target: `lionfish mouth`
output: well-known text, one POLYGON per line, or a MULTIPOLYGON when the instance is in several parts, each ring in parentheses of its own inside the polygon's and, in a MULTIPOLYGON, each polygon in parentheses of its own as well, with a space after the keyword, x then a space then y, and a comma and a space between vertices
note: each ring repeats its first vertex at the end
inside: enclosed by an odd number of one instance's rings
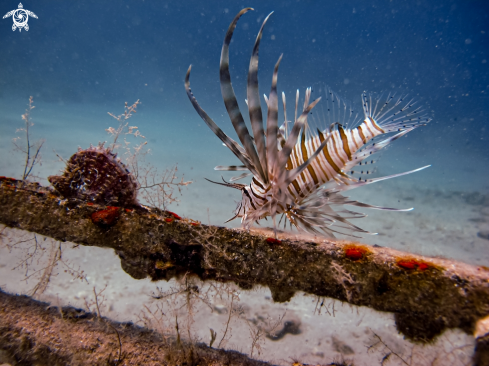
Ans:
MULTIPOLYGON (((308 123, 308 115, 322 98, 318 98, 310 103, 311 87, 306 90, 302 110, 299 114, 299 90, 296 94, 294 123, 287 120, 285 93, 281 93, 285 120, 279 128, 278 121, 278 100, 277 89, 278 71, 282 56, 278 59, 273 72, 270 93, 264 96, 267 109, 265 129, 259 93, 258 78, 259 47, 265 25, 272 12, 265 18, 256 38, 249 65, 247 84, 247 104, 252 133, 248 130, 238 104, 231 81, 229 69, 229 47, 238 19, 253 8, 245 8, 238 13, 229 26, 223 42, 220 63, 220 80, 221 92, 228 115, 239 138, 239 143, 226 135, 199 105, 190 88, 190 65, 185 78, 185 86, 188 97, 194 108, 207 125, 241 162, 241 166, 217 166, 214 170, 246 172, 228 182, 209 182, 242 190, 243 196, 232 219, 240 216, 245 227, 271 215, 276 228, 276 216, 280 215, 292 226, 300 230, 332 236, 336 233, 354 236, 353 233, 369 233, 347 221, 366 215, 345 209, 343 205, 394 211, 404 211, 412 209, 399 209, 375 206, 348 199, 340 193, 344 191, 422 170, 428 166, 403 173, 375 178, 361 178, 364 174, 363 165, 374 163, 371 156, 405 134, 430 121, 415 101, 389 95, 385 101, 373 100, 366 93, 362 93, 363 119, 354 115, 352 108, 329 89, 325 91, 327 111, 320 122, 322 126, 313 132, 308 123), (250 185, 232 183, 249 175, 253 176, 250 185), (373 139, 392 132, 396 133, 380 141, 373 139), (361 177, 353 168, 360 166, 361 177)), ((372 171, 365 169, 367 175, 372 171)))

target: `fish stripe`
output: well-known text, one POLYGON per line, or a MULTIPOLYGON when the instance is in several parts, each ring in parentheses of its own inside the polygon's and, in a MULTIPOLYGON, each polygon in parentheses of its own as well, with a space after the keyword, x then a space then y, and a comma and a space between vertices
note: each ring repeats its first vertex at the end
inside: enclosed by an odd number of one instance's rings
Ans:
MULTIPOLYGON (((347 129, 348 130, 344 130, 344 132, 346 136, 346 141, 348 145, 348 149, 350 150, 350 155, 353 155, 353 151, 354 153, 356 150, 356 146, 352 133, 352 131, 347 129)), ((349 156, 349 160, 351 161, 351 156, 349 156)))
POLYGON ((363 122, 362 125, 358 126, 356 129, 358 132, 363 142, 363 144, 366 144, 368 140, 366 138, 364 133, 363 132, 363 127, 362 129, 363 122))
POLYGON ((239 108, 231 81, 229 69, 229 46, 237 23, 241 16, 250 10, 254 10, 251 8, 245 8, 238 13, 229 26, 224 40, 221 53, 220 68, 220 81, 221 91, 226 108, 234 128, 238 136, 254 166, 253 171, 258 173, 260 177, 264 177, 263 170, 252 140, 239 108))
POLYGON ((249 114, 254 138, 258 152, 259 159, 262 167, 263 175, 262 179, 265 184, 269 182, 267 161, 265 140, 263 124, 263 119, 260 102, 258 80, 258 72, 259 50, 260 43, 262 36, 264 27, 272 12, 264 20, 257 36, 250 61, 249 67, 247 87, 247 94, 249 114))
POLYGON ((267 147, 267 161, 269 172, 273 174, 276 169, 281 169, 277 166, 278 158, 278 149, 277 151, 279 130, 278 125, 278 102, 277 89, 278 69, 283 56, 281 55, 275 66, 272 79, 272 84, 268 102, 267 129, 266 141, 267 147))
POLYGON ((331 156, 333 160, 335 160, 337 165, 342 167, 347 160, 347 159, 346 155, 343 150, 340 141, 341 139, 337 130, 332 131, 332 139, 331 139, 333 151, 331 151, 331 156))
POLYGON ((348 160, 351 160, 352 155, 350 150, 349 145, 348 139, 343 128, 340 126, 339 125, 338 129, 343 145, 343 149, 345 152, 348 158, 348 160))
POLYGON ((352 129, 351 132, 352 138, 355 144, 355 151, 359 149, 363 144, 362 138, 360 136, 358 129, 352 129))
MULTIPOLYGON (((300 146, 297 146, 297 150, 299 151, 296 158, 296 163, 297 163, 296 167, 300 166, 300 164, 308 159, 307 154, 307 150, 305 144, 305 131, 302 131, 301 137, 301 141, 300 146), (301 160, 298 159, 301 158, 301 160)), ((301 173, 300 176, 305 185, 307 181, 304 173, 301 173)))
MULTIPOLYGON (((312 178, 314 182, 314 186, 316 186, 319 182, 318 178, 314 169, 312 165, 310 163, 307 167, 307 170, 312 178)), ((304 155, 303 156, 303 161, 304 161, 308 160, 309 156, 306 146, 304 134, 303 135, 303 139, 302 144, 303 148, 302 149, 304 154, 304 153, 305 150, 305 155, 304 155)), ((315 149, 312 150, 315 151, 315 149)))
MULTIPOLYGON (((323 154, 327 161, 329 165, 333 168, 335 172, 340 173, 340 170, 333 160, 330 155, 327 146, 324 150, 323 148, 323 154)), ((319 131, 318 130, 319 135, 319 139, 322 143, 325 139, 325 138, 323 134, 319 131)))
POLYGON ((217 166, 213 169, 215 170, 222 171, 240 171, 247 170, 249 169, 245 166, 217 166))
MULTIPOLYGON (((310 164, 321 152, 327 144, 331 138, 330 134, 327 139, 325 139, 318 148, 310 157, 310 158, 303 163, 298 167, 289 173, 287 178, 287 182, 291 182, 293 180, 310 165, 310 164)), ((318 98, 316 101, 311 104, 308 108, 310 111, 319 100, 318 98)), ((301 118, 303 118, 305 113, 305 118, 307 118, 307 114, 308 112, 306 109, 301 116, 301 118)))
POLYGON ((243 189, 242 191, 248 198, 254 210, 256 210, 256 206, 255 206, 252 198, 247 190, 248 189, 243 189))
POLYGON ((265 189, 262 184, 258 181, 257 182, 256 178, 253 178, 252 181, 255 185, 259 186, 261 189, 265 190, 265 189))
MULTIPOLYGON (((325 159, 325 158, 324 154, 320 154, 316 160, 320 168, 323 172, 325 177, 325 182, 330 180, 334 174, 334 170, 325 159)), ((314 137, 314 140, 317 140, 317 144, 320 144, 321 142, 319 135, 322 132, 318 129, 317 128, 318 135, 314 137)))
POLYGON ((189 79, 191 70, 191 65, 187 72, 185 80, 185 86, 188 97, 197 112, 207 125, 235 155, 250 171, 256 174, 256 171, 251 163, 241 152, 237 147, 238 145, 234 140, 227 136, 207 114, 200 106, 197 101, 192 92, 190 87, 190 83, 189 79))
POLYGON ((371 126, 370 120, 368 117, 363 123, 368 133, 368 140, 372 139, 375 135, 375 126, 374 128, 372 124, 371 126))
POLYGON ((259 199, 266 202, 268 201, 267 199, 263 197, 256 193, 255 192, 250 184, 250 189, 253 195, 254 196, 259 199))
POLYGON ((297 197, 292 190, 290 184, 287 188, 288 191, 293 198, 296 199, 297 197))
POLYGON ((378 126, 378 125, 373 118, 369 118, 370 123, 372 124, 374 128, 378 130, 380 133, 381 134, 385 133, 385 131, 378 126))
POLYGON ((298 182, 297 183, 297 179, 296 179, 292 181, 292 184, 298 195, 302 197, 303 196, 302 191, 298 182))
MULTIPOLYGON (((327 182, 330 178, 323 166, 326 162, 323 162, 323 155, 320 154, 311 164, 312 166, 313 164, 318 166, 321 173, 321 177, 325 177, 321 179, 319 179, 320 183, 321 184, 327 182)), ((311 142, 314 150, 316 150, 316 143, 315 145, 316 140, 320 143, 318 138, 316 137, 311 140, 311 142)))

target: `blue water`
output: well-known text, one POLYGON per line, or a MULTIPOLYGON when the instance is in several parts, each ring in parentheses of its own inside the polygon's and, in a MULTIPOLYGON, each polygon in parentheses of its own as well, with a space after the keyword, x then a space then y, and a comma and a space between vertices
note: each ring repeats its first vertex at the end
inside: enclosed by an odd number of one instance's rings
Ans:
MULTIPOLYGON (((265 17, 274 10, 265 28, 260 51, 260 93, 269 93, 273 66, 283 52, 278 89, 285 91, 292 106, 296 88, 303 93, 306 87, 321 84, 328 85, 339 95, 361 107, 360 95, 363 91, 407 93, 425 106, 433 121, 396 142, 382 157, 379 167, 381 175, 394 174, 431 164, 430 168, 419 173, 358 190, 352 196, 371 204, 416 209, 408 213, 369 212, 369 218, 354 223, 380 235, 362 241, 427 255, 440 255, 479 265, 489 265, 489 241, 483 237, 489 226, 489 2, 476 0, 368 1, 104 1, 23 1, 24 8, 36 14, 38 18, 28 17, 29 30, 12 31, 13 18, 0 19, 0 175, 22 176, 24 156, 13 150, 12 140, 23 125, 21 116, 31 95, 34 99, 32 141, 44 138, 43 165, 35 167, 35 174, 45 185, 47 176, 56 174, 64 165, 55 154, 67 159, 80 147, 111 140, 104 129, 118 125, 107 113, 122 114, 125 102, 132 103, 139 99, 138 112, 129 123, 139 127, 151 150, 148 161, 162 171, 178 163, 179 174, 193 181, 170 209, 184 216, 220 225, 233 214, 240 192, 208 183, 204 178, 219 180, 222 173, 213 171, 214 166, 240 163, 201 120, 188 100, 183 85, 188 66, 193 65, 191 77, 192 90, 200 104, 225 132, 237 139, 223 104, 219 84, 219 61, 223 38, 232 18, 244 7, 254 7, 238 23, 230 49, 230 72, 241 110, 245 115, 246 81, 250 55, 256 35, 265 17)), ((4 14, 19 7, 17 1, 1 1, 0 13, 4 14)), ((240 223, 236 220, 226 225, 236 228, 240 223)), ((226 179, 234 174, 224 173, 226 179)))
MULTIPOLYGON (((428 102, 434 112, 434 123, 422 131, 432 141, 430 149, 436 149, 439 136, 443 143, 450 139, 457 149, 475 151, 482 156, 489 134, 484 124, 487 114, 489 42, 488 4, 483 1, 421 1, 414 4, 410 1, 358 1, 338 2, 306 1, 254 2, 214 1, 209 3, 197 1, 169 2, 157 1, 135 2, 100 2, 83 1, 66 4, 48 1, 23 3, 40 18, 29 18, 30 31, 11 31, 12 18, 2 19, 1 26, 0 86, 3 96, 27 97, 32 93, 37 102, 92 103, 141 99, 147 108, 157 105, 183 114, 189 129, 196 125, 194 118, 187 120, 187 112, 195 117, 184 94, 183 79, 188 65, 194 64, 192 83, 202 104, 212 108, 214 103, 220 104, 218 77, 218 62, 224 33, 234 15, 244 6, 255 7, 255 11, 246 14, 239 22, 231 50, 231 71, 237 91, 242 91, 252 45, 262 20, 269 12, 274 11, 266 27, 261 50, 260 73, 263 90, 268 92, 272 68, 279 55, 285 53, 280 72, 279 88, 291 92, 320 81, 328 84, 341 95, 350 99, 356 98, 363 90, 378 91, 397 89, 406 90, 428 102)), ((6 1, 2 3, 2 12, 17 8, 17 2, 6 1)))

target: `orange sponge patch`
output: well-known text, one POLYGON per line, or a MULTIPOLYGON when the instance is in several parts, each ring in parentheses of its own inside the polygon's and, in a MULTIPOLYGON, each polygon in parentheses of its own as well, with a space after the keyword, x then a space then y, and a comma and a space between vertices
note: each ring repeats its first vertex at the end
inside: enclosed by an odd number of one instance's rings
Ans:
POLYGON ((403 258, 405 259, 401 259, 397 260, 396 264, 400 267, 407 270, 414 270, 423 271, 432 267, 433 266, 428 263, 410 258, 403 258))
POLYGON ((355 245, 349 245, 344 248, 345 256, 350 259, 354 261, 360 260, 365 258, 369 251, 365 246, 355 245))
POLYGON ((165 211, 174 217, 175 219, 180 220, 182 219, 180 216, 175 213, 170 211, 165 211))
POLYGON ((108 206, 107 209, 94 212, 91 216, 92 223, 102 226, 110 226, 114 225, 119 217, 120 216, 118 207, 108 206))

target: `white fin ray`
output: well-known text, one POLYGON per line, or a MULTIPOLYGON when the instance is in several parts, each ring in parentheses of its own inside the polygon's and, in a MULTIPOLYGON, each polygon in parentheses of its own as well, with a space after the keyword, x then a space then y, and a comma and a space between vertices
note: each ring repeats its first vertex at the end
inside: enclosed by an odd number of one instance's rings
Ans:
POLYGON ((251 173, 244 173, 238 176, 232 177, 229 181, 229 182, 233 182, 239 180, 240 180, 249 176, 254 175, 251 173))
POLYGON ((219 171, 249 171, 249 170, 246 166, 242 165, 243 166, 216 166, 214 169, 214 170, 219 171))

